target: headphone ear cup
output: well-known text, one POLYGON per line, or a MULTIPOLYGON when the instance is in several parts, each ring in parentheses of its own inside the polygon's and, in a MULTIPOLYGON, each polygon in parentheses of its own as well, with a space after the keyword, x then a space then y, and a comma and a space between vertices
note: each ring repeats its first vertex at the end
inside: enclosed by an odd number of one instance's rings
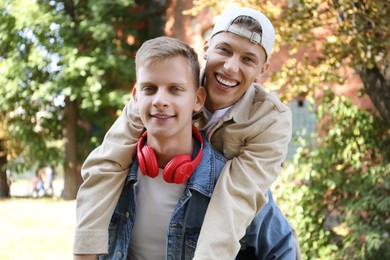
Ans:
POLYGON ((143 175, 146 176, 147 171, 146 167, 145 160, 142 153, 141 154, 141 150, 140 149, 137 153, 137 157, 140 170, 143 175))
POLYGON ((194 168, 191 162, 191 156, 186 154, 182 154, 175 157, 168 162, 164 169, 163 173, 163 177, 166 182, 180 184, 188 180, 188 179, 192 174, 194 168))
MULTIPOLYGON (((154 151, 151 147, 147 146, 144 146, 141 151, 142 156, 143 158, 143 162, 145 166, 145 171, 144 173, 150 177, 153 178, 157 177, 159 172, 157 159, 156 158, 154 151)), ((141 171, 142 173, 141 163, 140 166, 141 171)))
POLYGON ((141 137, 137 145, 137 157, 140 170, 142 174, 142 175, 146 176, 147 174, 147 170, 143 153, 142 154, 142 149, 144 146, 145 141, 147 134, 147 132, 144 132, 141 137))
POLYGON ((138 143, 137 148, 137 157, 141 173, 145 176, 149 176, 153 178, 155 178, 158 174, 159 169, 158 168, 158 164, 154 151, 151 147, 147 146, 144 146, 147 136, 147 132, 144 132, 141 137, 138 143))

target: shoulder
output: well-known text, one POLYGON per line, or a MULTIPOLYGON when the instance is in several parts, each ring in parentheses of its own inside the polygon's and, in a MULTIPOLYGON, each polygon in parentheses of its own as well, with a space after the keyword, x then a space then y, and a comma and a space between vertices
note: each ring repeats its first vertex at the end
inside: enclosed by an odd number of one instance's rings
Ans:
POLYGON ((250 89, 247 90, 254 94, 252 94, 253 96, 253 104, 262 103, 267 102, 274 107, 277 111, 282 112, 290 111, 290 109, 287 105, 280 101, 276 94, 272 93, 269 92, 264 89, 264 87, 259 84, 254 83, 250 89))
POLYGON ((212 146, 208 140, 204 132, 205 131, 201 131, 203 138, 203 156, 209 157, 212 162, 215 162, 219 164, 225 164, 227 161, 226 157, 220 152, 214 148, 212 146))
MULTIPOLYGON (((203 157, 212 170, 216 172, 216 174, 218 178, 220 172, 228 160, 223 154, 211 146, 205 135, 203 135, 204 142, 203 147, 203 157)), ((202 130, 202 134, 204 134, 203 131, 202 130)))
POLYGON ((267 122, 273 123, 282 122, 290 122, 292 119, 291 113, 291 109, 287 105, 280 101, 276 94, 270 93, 264 89, 261 85, 257 84, 252 84, 250 88, 246 92, 243 96, 234 106, 231 111, 231 113, 236 123, 237 122, 250 122, 256 124, 256 125, 261 124, 262 125, 267 122))
POLYGON ((214 149, 203 134, 203 140, 202 157, 200 162, 195 168, 194 172, 188 182, 187 187, 196 191, 210 198, 213 192, 215 185, 220 174, 227 161, 227 159, 219 152, 214 149))

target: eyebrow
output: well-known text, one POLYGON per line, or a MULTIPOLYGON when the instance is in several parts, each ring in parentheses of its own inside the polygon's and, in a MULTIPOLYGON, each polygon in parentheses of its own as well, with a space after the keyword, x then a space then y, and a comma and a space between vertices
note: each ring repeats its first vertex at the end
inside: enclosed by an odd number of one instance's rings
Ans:
MULTIPOLYGON (((245 55, 246 55, 254 57, 258 60, 260 60, 261 59, 261 55, 255 55, 257 54, 249 51, 246 51, 245 53, 244 51, 245 55)), ((216 46, 223 45, 224 45, 230 48, 233 48, 233 46, 228 43, 224 41, 217 43, 216 46)))
MULTIPOLYGON (((155 83, 157 82, 149 81, 137 81, 137 83, 139 86, 152 85, 158 86, 159 84, 155 83)), ((165 85, 172 86, 170 85, 183 86, 188 85, 188 82, 172 81, 174 82, 169 82, 163 85, 165 85)))

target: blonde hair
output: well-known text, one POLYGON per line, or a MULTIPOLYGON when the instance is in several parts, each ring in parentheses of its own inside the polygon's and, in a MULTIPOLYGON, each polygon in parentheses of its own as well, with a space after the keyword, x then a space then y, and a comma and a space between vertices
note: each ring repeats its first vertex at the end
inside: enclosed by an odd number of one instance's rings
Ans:
POLYGON ((136 66, 136 71, 141 67, 147 62, 150 61, 157 62, 176 57, 181 56, 187 59, 188 63, 191 67, 193 73, 195 86, 199 88, 199 77, 200 69, 199 64, 198 57, 194 49, 185 43, 177 39, 165 36, 161 36, 150 40, 145 41, 141 46, 137 52, 135 60, 136 66))

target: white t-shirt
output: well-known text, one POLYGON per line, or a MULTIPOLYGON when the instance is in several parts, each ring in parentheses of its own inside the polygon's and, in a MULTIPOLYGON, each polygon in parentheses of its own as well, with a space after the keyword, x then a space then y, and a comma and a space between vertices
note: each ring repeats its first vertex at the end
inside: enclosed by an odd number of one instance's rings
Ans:
POLYGON ((161 260, 166 258, 167 239, 167 233, 168 227, 172 213, 183 193, 187 183, 179 184, 165 182, 162 176, 162 169, 159 169, 159 174, 156 178, 152 178, 142 175, 138 168, 137 186, 136 209, 134 226, 132 232, 129 250, 129 255, 128 259, 137 260, 161 260))

